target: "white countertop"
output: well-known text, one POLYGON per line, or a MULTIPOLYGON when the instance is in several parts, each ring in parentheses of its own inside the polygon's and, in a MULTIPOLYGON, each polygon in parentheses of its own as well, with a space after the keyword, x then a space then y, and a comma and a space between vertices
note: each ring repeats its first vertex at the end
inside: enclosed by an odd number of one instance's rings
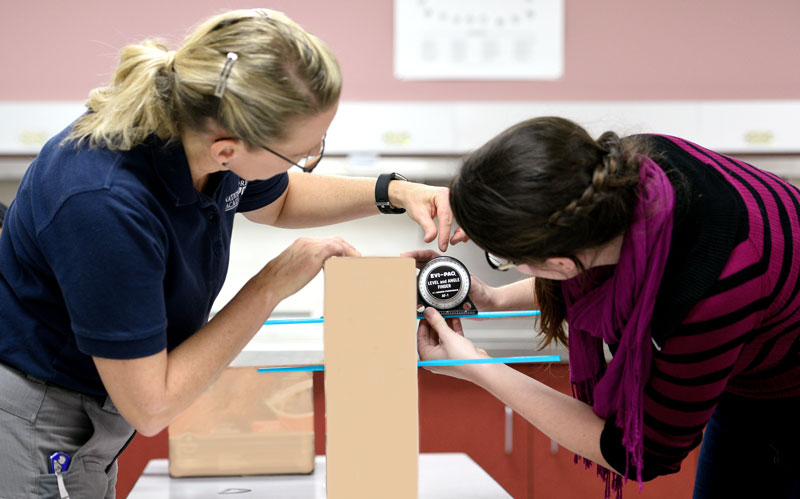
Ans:
MULTIPOLYGON (((325 456, 316 456, 314 473, 307 475, 246 476, 195 478, 170 478, 168 472, 168 459, 151 460, 129 494, 128 499, 189 499, 215 498, 221 495, 235 495, 242 498, 271 497, 286 499, 324 499, 326 495, 325 487, 326 467, 325 456)), ((464 453, 425 453, 419 455, 419 499, 505 499, 511 497, 495 480, 464 453)))

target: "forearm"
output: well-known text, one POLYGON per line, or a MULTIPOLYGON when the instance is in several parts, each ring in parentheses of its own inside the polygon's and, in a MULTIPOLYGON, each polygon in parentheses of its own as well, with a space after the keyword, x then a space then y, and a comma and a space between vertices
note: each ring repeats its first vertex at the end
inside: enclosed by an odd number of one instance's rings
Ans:
POLYGON ((170 352, 163 351, 146 358, 123 360, 95 358, 95 362, 110 396, 124 418, 141 433, 148 437, 162 430, 210 386, 260 328, 278 301, 264 287, 264 283, 256 277, 250 280, 233 299, 206 325, 170 352))
POLYGON ((374 194, 376 179, 329 176, 314 174, 290 173, 289 187, 283 207, 273 225, 285 228, 303 228, 334 224, 378 214, 374 194))
POLYGON ((551 388, 546 385, 503 364, 486 364, 476 366, 473 378, 477 384, 481 386, 522 416, 546 435, 567 449, 598 464, 610 468, 602 455, 600 448, 600 436, 606 421, 597 416, 589 405, 551 388))
POLYGON ((534 278, 528 278, 497 288, 494 293, 494 303, 493 308, 496 310, 524 310, 537 309, 538 305, 534 291, 534 278))
POLYGON ((165 392, 167 399, 172 401, 169 414, 165 415, 165 425, 186 408, 215 381, 220 374, 235 358, 260 329, 279 301, 265 288, 267 283, 253 277, 237 294, 211 321, 169 353, 165 382, 165 392))
POLYGON ((151 435, 161 430, 208 387, 251 339, 281 300, 296 293, 320 272, 325 261, 332 256, 359 256, 358 252, 340 237, 318 239, 301 237, 262 268, 212 320, 169 353, 164 350, 148 357, 123 360, 93 357, 98 371, 109 394, 125 419, 145 435, 151 435))

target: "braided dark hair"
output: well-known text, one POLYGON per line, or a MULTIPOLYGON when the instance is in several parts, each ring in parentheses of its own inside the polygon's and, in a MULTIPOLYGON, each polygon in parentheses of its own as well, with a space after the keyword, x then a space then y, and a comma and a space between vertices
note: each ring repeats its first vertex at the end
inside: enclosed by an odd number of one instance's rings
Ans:
MULTIPOLYGON (((646 143, 636 139, 621 139, 613 132, 605 132, 596 141, 580 126, 566 119, 555 117, 542 117, 525 121, 508 129, 468 156, 451 184, 450 201, 456 220, 474 242, 483 249, 521 264, 538 264, 551 257, 568 257, 582 270, 585 270, 576 255, 583 250, 600 247, 622 234, 631 222, 636 201, 639 178, 639 161, 636 156, 646 151, 646 143)), ((566 343, 564 323, 566 313, 559 281, 536 278, 536 296, 541 310, 540 325, 545 336, 543 347, 554 339, 566 343)))

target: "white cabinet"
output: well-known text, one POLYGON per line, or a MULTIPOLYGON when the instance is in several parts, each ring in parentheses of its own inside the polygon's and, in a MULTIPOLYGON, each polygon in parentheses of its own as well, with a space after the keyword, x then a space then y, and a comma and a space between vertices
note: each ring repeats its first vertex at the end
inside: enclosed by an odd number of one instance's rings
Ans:
MULTIPOLYGON (((343 101, 329 131, 326 151, 329 155, 438 156, 459 156, 473 149, 512 124, 531 117, 547 115, 561 116, 577 121, 595 135, 609 129, 624 134, 654 132, 681 136, 715 150, 728 153, 785 153, 800 154, 800 100, 685 101, 534 101, 514 102, 492 101, 343 101)), ((0 155, 34 155, 46 140, 79 116, 85 110, 81 102, 0 102, 0 155)))

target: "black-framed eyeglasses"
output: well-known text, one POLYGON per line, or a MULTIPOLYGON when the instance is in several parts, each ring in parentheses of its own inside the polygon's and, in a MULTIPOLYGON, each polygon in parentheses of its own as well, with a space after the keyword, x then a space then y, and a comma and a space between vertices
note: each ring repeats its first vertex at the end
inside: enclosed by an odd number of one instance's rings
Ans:
MULTIPOLYGON (((295 162, 270 148, 266 146, 260 146, 264 149, 296 167, 297 167, 307 173, 311 173, 321 160, 324 154, 326 135, 321 139, 319 151, 317 153, 308 155, 295 162)), ((224 140, 232 140, 232 137, 223 137, 215 140, 214 142, 218 142, 224 140)))
POLYGON ((260 146, 264 149, 302 170, 307 173, 311 173, 321 160, 324 154, 326 136, 323 136, 320 145, 320 147, 317 153, 308 155, 295 162, 266 146, 260 146))
POLYGON ((485 250, 485 256, 488 263, 491 268, 495 270, 502 271, 506 271, 514 267, 515 267, 515 263, 507 259, 501 258, 496 256, 492 254, 485 250))

